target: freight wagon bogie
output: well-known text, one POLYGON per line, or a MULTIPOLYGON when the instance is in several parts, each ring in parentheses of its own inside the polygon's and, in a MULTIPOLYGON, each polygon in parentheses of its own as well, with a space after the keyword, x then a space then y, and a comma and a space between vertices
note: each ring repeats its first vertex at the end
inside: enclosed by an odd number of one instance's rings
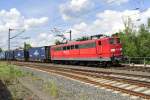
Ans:
POLYGON ((53 60, 52 63, 57 64, 71 65, 77 65, 84 66, 88 66, 101 67, 109 67, 113 65, 119 65, 119 63, 114 63, 111 61, 83 61, 77 60, 79 61, 71 60, 53 60))

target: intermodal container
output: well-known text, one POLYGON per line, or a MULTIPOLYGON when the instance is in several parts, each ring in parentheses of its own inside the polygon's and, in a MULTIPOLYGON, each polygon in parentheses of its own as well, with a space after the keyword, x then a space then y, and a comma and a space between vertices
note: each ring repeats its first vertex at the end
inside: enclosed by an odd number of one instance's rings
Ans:
POLYGON ((14 50, 14 59, 20 61, 24 61, 26 58, 25 54, 26 55, 25 53, 27 53, 23 50, 14 50))
POLYGON ((0 52, 0 60, 5 60, 5 52, 0 52))
POLYGON ((50 46, 45 46, 41 47, 35 47, 31 48, 28 50, 29 54, 29 61, 36 61, 45 62, 50 60, 50 46))
POLYGON ((12 51, 6 51, 5 54, 6 60, 14 60, 14 52, 12 51))

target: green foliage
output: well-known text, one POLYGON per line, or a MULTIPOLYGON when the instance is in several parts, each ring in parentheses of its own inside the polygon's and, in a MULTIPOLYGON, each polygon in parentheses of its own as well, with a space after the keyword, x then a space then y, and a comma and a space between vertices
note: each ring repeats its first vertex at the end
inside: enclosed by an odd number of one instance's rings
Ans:
POLYGON ((3 51, 1 47, 0 50, 1 53, 3 51))
POLYGON ((58 40, 55 40, 55 45, 63 44, 62 43, 62 42, 58 40))
POLYGON ((137 45, 139 49, 138 48, 139 52, 139 56, 148 57, 150 57, 150 32, 148 31, 148 27, 145 25, 141 25, 140 28, 137 39, 139 40, 137 45))
POLYGON ((77 41, 82 41, 89 40, 89 37, 84 36, 82 37, 75 40, 77 41))
POLYGON ((32 47, 31 44, 24 43, 24 50, 27 50, 31 48, 32 47))
POLYGON ((150 18, 148 18, 148 28, 150 28, 150 18))
POLYGON ((51 96, 56 97, 58 96, 58 88, 54 81, 49 81, 51 82, 46 82, 44 85, 44 89, 49 92, 51 96))
POLYGON ((119 35, 122 42, 123 48, 123 52, 125 56, 137 56, 137 47, 135 46, 136 44, 135 40, 136 42, 136 37, 132 34, 131 33, 125 34, 124 33, 119 35))
POLYGON ((149 32, 150 24, 150 19, 149 19, 147 24, 145 25, 143 24, 139 26, 139 30, 137 31, 128 31, 128 33, 126 33, 126 30, 128 29, 126 29, 122 32, 119 34, 119 36, 122 42, 123 46, 123 52, 125 56, 134 57, 138 56, 141 57, 150 57, 150 30, 149 32))
POLYGON ((21 77, 25 75, 25 73, 24 73, 13 66, 14 65, 9 65, 5 63, 0 63, 0 80, 2 80, 7 83, 13 83, 10 81, 14 81, 16 78, 21 77))

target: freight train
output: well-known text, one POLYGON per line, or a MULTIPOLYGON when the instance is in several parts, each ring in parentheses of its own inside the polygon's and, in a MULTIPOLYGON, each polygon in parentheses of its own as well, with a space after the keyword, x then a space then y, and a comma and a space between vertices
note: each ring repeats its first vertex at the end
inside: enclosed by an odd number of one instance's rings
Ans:
POLYGON ((111 64, 115 64, 120 62, 123 58, 122 51, 122 45, 119 38, 117 37, 103 37, 103 38, 87 40, 83 41, 70 42, 65 44, 55 45, 49 46, 35 47, 31 48, 28 50, 17 50, 1 52, 0 55, 0 59, 3 60, 8 60, 27 61, 46 62, 57 63, 63 63, 67 64, 69 63, 76 64, 74 63, 93 64, 102 64, 106 66, 111 64))

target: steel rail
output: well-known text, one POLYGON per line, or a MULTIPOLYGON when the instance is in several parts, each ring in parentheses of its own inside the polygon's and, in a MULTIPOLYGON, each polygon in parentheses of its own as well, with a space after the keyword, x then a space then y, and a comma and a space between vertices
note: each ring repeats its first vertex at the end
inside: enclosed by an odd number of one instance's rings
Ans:
MULTIPOLYGON (((49 72, 51 72, 61 75, 72 78, 78 80, 88 83, 103 87, 107 87, 106 88, 118 91, 132 95, 140 97, 146 99, 150 99, 150 95, 147 95, 143 93, 137 92, 134 91, 121 88, 106 84, 101 83, 88 79, 87 76, 89 76, 93 78, 93 79, 97 77, 99 78, 100 77, 98 74, 98 76, 92 73, 92 74, 88 72, 77 71, 75 70, 69 69, 65 69, 53 67, 48 68, 46 67, 42 67, 39 65, 40 66, 34 65, 28 65, 28 67, 30 67, 38 69, 49 72), (80 76, 83 75, 85 76, 80 76)), ((144 87, 148 87, 149 89, 150 85, 147 85, 149 84, 144 82, 138 81, 137 81, 129 79, 116 78, 115 76, 115 78, 111 76, 112 77, 108 76, 110 77, 106 76, 100 76, 102 77, 106 79, 106 78, 112 80, 124 82, 140 86, 144 87)), ((20 63, 19 66, 21 66, 20 63)))
MULTIPOLYGON (((50 68, 49 67, 53 68, 51 67, 66 69, 71 70, 71 69, 74 70, 82 71, 96 73, 101 73, 111 75, 109 74, 120 75, 128 76, 139 77, 146 78, 150 79, 150 76, 140 75, 131 74, 127 73, 113 72, 109 72, 97 70, 84 69, 78 68, 74 68, 62 67, 59 65, 56 67, 56 65, 48 65, 40 63, 26 63, 22 62, 24 63, 20 62, 22 63, 18 62, 20 63, 17 62, 16 64, 21 64, 22 66, 22 64, 27 65, 31 65, 42 66, 50 68)), ((14 61, 13 63, 15 64, 14 61)))

